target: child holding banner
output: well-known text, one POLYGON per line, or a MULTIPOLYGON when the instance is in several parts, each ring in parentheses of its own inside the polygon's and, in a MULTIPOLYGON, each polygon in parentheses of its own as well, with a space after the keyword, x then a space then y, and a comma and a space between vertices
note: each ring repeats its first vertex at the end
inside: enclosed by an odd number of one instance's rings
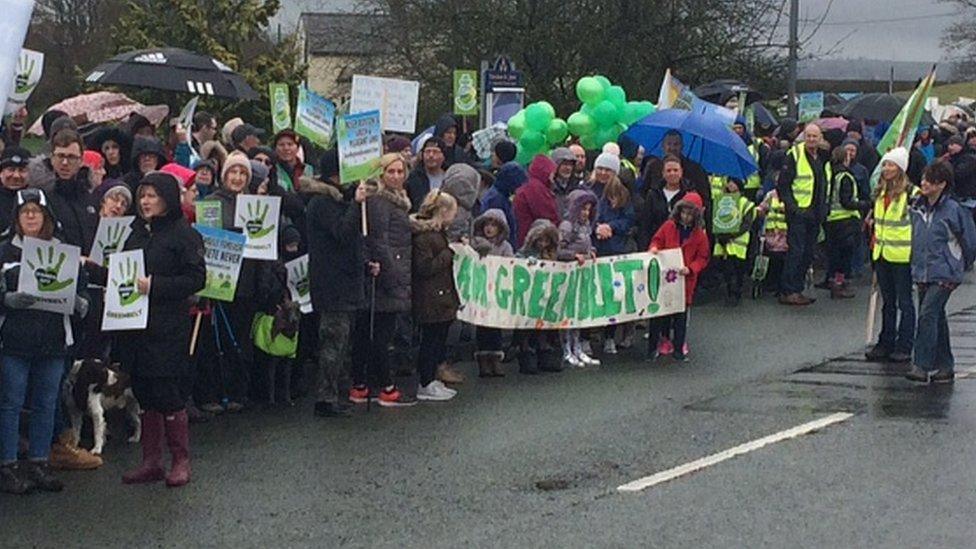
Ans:
MULTIPOLYGON (((585 261, 596 257, 596 249, 593 245, 591 237, 596 224, 597 196, 589 190, 578 189, 569 193, 567 217, 559 225, 560 238, 558 250, 558 259, 562 261, 578 261, 581 266, 585 261)), ((589 365, 599 365, 600 361, 592 358, 583 351, 580 339, 580 332, 577 328, 559 332, 563 350, 563 361, 574 367, 583 367, 589 365)))
MULTIPOLYGON (((505 212, 499 209, 493 208, 488 210, 475 220, 471 245, 481 256, 492 255, 504 257, 512 257, 514 253, 509 239, 510 229, 505 212)), ((502 330, 495 328, 476 326, 476 346, 475 358, 479 368, 479 377, 504 377, 505 373, 502 364, 504 353, 502 349, 502 330)))
MULTIPOLYGON (((518 356, 519 368, 520 373, 531 375, 537 374, 541 371, 550 372, 558 372, 562 371, 559 358, 555 350, 556 346, 552 332, 545 330, 536 330, 530 331, 524 330, 515 332, 513 339, 513 345, 518 342, 520 349, 518 356)), ((559 231, 555 225, 547 219, 539 219, 532 223, 526 235, 524 244, 518 253, 518 257, 531 258, 539 260, 556 261, 558 257, 559 231)))
POLYGON ((686 340, 687 320, 698 277, 708 264, 709 256, 709 241, 704 229, 702 199, 696 192, 690 192, 676 204, 671 217, 657 232, 652 239, 649 251, 653 253, 668 249, 681 248, 685 266, 676 273, 665 273, 664 277, 677 275, 685 277, 685 288, 686 310, 680 313, 651 319, 648 343, 648 356, 652 360, 658 357, 658 340, 664 327, 670 323, 673 329, 673 358, 678 361, 687 361, 686 340))

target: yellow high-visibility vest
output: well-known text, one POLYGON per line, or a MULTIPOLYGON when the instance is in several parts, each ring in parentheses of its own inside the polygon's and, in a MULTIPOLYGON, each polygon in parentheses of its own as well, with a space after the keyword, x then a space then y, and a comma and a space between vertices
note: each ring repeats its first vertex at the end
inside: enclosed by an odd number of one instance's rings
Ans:
POLYGON ((873 260, 883 259, 891 263, 905 264, 910 263, 912 229, 908 206, 908 191, 891 201, 887 209, 884 204, 885 198, 883 194, 876 199, 874 206, 874 231, 875 241, 873 253, 873 260))
MULTIPOLYGON (((744 188, 748 190, 757 189, 761 188, 761 168, 748 177, 745 183, 744 188)), ((760 159, 759 158, 759 148, 756 143, 748 145, 749 154, 750 153, 756 162, 757 166, 759 166, 760 159)))
POLYGON ((773 197, 770 201, 770 208, 766 215, 765 232, 780 231, 786 231, 788 227, 787 224, 784 204, 777 197, 773 197))
POLYGON ((830 212, 827 218, 828 222, 840 221, 847 219, 857 219, 861 216, 858 210, 848 210, 844 208, 840 201, 840 195, 839 190, 843 180, 849 179, 853 188, 856 193, 856 182, 852 174, 848 172, 841 172, 837 177, 832 186, 831 200, 830 205, 830 212))
MULTIPOLYGON (((808 208, 811 206, 814 192, 814 173, 805 153, 805 145, 802 143, 798 143, 787 153, 794 158, 796 166, 796 173, 792 187, 793 195, 799 208, 808 208)), ((832 170, 830 164, 826 163, 824 167, 826 177, 828 184, 832 176, 832 170)))
MULTIPOLYGON (((751 231, 747 230, 746 231, 730 240, 724 245, 716 241, 713 253, 714 257, 724 257, 729 256, 738 258, 746 261, 750 239, 751 231)), ((744 219, 754 211, 755 205, 746 198, 739 196, 738 205, 741 214, 741 218, 744 219)))

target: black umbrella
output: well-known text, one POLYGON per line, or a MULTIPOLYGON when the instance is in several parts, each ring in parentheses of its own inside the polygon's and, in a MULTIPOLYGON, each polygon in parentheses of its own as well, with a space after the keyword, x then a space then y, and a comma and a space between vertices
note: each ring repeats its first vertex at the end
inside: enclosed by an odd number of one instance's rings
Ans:
MULTIPOLYGON (((863 119, 891 123, 907 102, 906 98, 884 93, 868 93, 853 98, 837 108, 837 113, 850 120, 863 119)), ((928 125, 934 125, 934 120, 929 112, 924 111, 919 124, 928 125)))
POLYGON ((701 99, 724 106, 729 99, 733 97, 738 97, 740 93, 746 92, 746 105, 751 104, 762 99, 762 94, 740 81, 729 79, 718 80, 699 86, 692 91, 701 99))
POLYGON ((86 82, 108 85, 118 85, 181 92, 197 95, 208 95, 237 100, 254 100, 260 97, 247 83, 244 78, 219 61, 211 57, 176 48, 160 48, 133 51, 118 55, 98 65, 86 78, 86 82))
POLYGON ((778 121, 769 109, 764 106, 760 101, 752 104, 754 111, 754 120, 757 125, 765 127, 774 127, 778 125, 778 121))

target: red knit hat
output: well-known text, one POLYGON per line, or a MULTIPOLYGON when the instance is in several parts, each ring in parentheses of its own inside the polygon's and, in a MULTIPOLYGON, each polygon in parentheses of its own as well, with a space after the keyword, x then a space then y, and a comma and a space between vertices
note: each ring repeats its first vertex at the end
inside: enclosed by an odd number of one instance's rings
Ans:
POLYGON ((100 152, 89 150, 84 151, 82 161, 85 166, 91 169, 101 168, 104 164, 104 159, 100 152))
POLYGON ((161 168, 160 171, 167 173, 176 177, 184 189, 187 189, 195 183, 196 172, 190 169, 175 163, 168 163, 161 168))

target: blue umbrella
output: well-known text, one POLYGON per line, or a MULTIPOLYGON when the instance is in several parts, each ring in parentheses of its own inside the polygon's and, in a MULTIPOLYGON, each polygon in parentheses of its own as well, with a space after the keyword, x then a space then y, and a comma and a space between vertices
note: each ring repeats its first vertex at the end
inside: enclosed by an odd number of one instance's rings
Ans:
POLYGON ((743 180, 758 170, 756 163, 742 139, 719 119, 679 109, 664 109, 649 115, 632 126, 624 133, 645 148, 646 153, 659 157, 663 155, 662 144, 665 135, 672 130, 679 131, 683 140, 683 156, 700 164, 705 171, 713 174, 733 177, 743 180))

